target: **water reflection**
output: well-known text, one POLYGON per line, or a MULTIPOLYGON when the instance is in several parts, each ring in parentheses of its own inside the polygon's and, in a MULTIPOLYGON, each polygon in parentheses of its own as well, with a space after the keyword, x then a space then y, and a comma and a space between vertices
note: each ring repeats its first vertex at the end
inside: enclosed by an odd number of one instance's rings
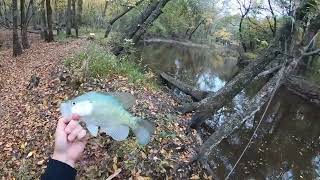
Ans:
POLYGON ((203 72, 205 73, 201 73, 199 77, 197 79, 197 85, 200 90, 208 91, 212 91, 215 92, 222 88, 226 83, 226 81, 221 80, 215 73, 203 72))
POLYGON ((314 168, 314 177, 318 177, 316 178, 320 179, 320 154, 316 155, 312 160, 312 164, 314 168))
POLYGON ((156 71, 161 71, 168 72, 181 80, 186 82, 202 90, 211 91, 217 91, 224 86, 227 81, 234 75, 237 69, 236 62, 237 64, 237 58, 230 55, 226 56, 222 51, 210 51, 207 49, 203 49, 180 47, 176 47, 171 45, 165 44, 157 45, 150 45, 143 48, 142 55, 142 63, 146 65, 156 71))

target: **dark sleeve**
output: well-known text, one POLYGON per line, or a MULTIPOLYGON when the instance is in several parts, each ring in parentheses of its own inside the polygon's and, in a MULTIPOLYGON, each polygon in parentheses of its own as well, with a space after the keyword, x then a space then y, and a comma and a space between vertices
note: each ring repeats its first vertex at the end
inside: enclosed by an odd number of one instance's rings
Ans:
POLYGON ((50 159, 47 165, 47 168, 44 174, 42 175, 41 180, 74 180, 76 176, 76 170, 67 164, 64 163, 53 159, 50 159))

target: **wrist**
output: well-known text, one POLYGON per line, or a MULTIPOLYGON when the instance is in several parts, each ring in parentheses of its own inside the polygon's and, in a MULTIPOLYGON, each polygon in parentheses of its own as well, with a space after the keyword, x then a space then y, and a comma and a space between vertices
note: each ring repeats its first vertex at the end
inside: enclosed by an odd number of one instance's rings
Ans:
POLYGON ((52 154, 52 159, 57 160, 66 164, 67 164, 73 168, 75 167, 75 161, 70 159, 70 158, 67 157, 67 155, 59 153, 54 152, 53 156, 52 154))

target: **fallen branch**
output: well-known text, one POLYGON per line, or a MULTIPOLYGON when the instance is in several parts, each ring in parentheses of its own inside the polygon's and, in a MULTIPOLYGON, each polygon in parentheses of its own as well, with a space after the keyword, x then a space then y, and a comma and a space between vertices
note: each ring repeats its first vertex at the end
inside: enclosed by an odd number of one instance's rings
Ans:
POLYGON ((272 74, 279 70, 282 66, 280 65, 275 67, 274 67, 267 70, 257 75, 257 78, 262 77, 264 77, 270 74, 272 74))
POLYGON ((287 77, 284 83, 284 86, 291 92, 314 104, 319 105, 320 105, 320 86, 307 80, 302 77, 292 75, 287 77))
POLYGON ((161 39, 157 38, 153 38, 151 39, 147 39, 142 41, 149 43, 162 43, 175 44, 184 46, 189 47, 202 48, 206 49, 210 49, 210 46, 205 44, 199 44, 191 42, 185 41, 187 42, 174 40, 168 39, 161 39))
POLYGON ((199 101, 205 98, 209 93, 209 92, 199 90, 189 85, 188 85, 177 79, 172 77, 166 73, 162 72, 163 73, 160 73, 161 78, 171 85, 177 88, 181 91, 190 96, 197 101, 199 101))
POLYGON ((315 50, 310 52, 303 53, 302 56, 306 57, 307 56, 320 55, 320 49, 315 50))

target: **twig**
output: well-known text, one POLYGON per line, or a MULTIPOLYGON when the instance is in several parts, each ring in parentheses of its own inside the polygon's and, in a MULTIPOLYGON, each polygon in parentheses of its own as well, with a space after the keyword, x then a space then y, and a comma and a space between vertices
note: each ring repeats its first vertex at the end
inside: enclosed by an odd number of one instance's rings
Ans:
POLYGON ((310 56, 319 54, 320 56, 320 49, 316 49, 316 50, 310 52, 304 53, 301 55, 305 57, 306 56, 310 56))
POLYGON ((302 49, 304 49, 304 51, 307 51, 311 46, 313 44, 319 33, 319 30, 313 37, 310 41, 308 45, 302 49))
POLYGON ((117 169, 113 174, 106 179, 107 180, 112 180, 114 178, 119 175, 119 173, 123 170, 121 169, 117 169))
POLYGON ((256 76, 259 77, 260 77, 268 75, 273 73, 280 69, 282 66, 283 65, 279 65, 279 66, 274 67, 262 72, 261 73, 256 76))

